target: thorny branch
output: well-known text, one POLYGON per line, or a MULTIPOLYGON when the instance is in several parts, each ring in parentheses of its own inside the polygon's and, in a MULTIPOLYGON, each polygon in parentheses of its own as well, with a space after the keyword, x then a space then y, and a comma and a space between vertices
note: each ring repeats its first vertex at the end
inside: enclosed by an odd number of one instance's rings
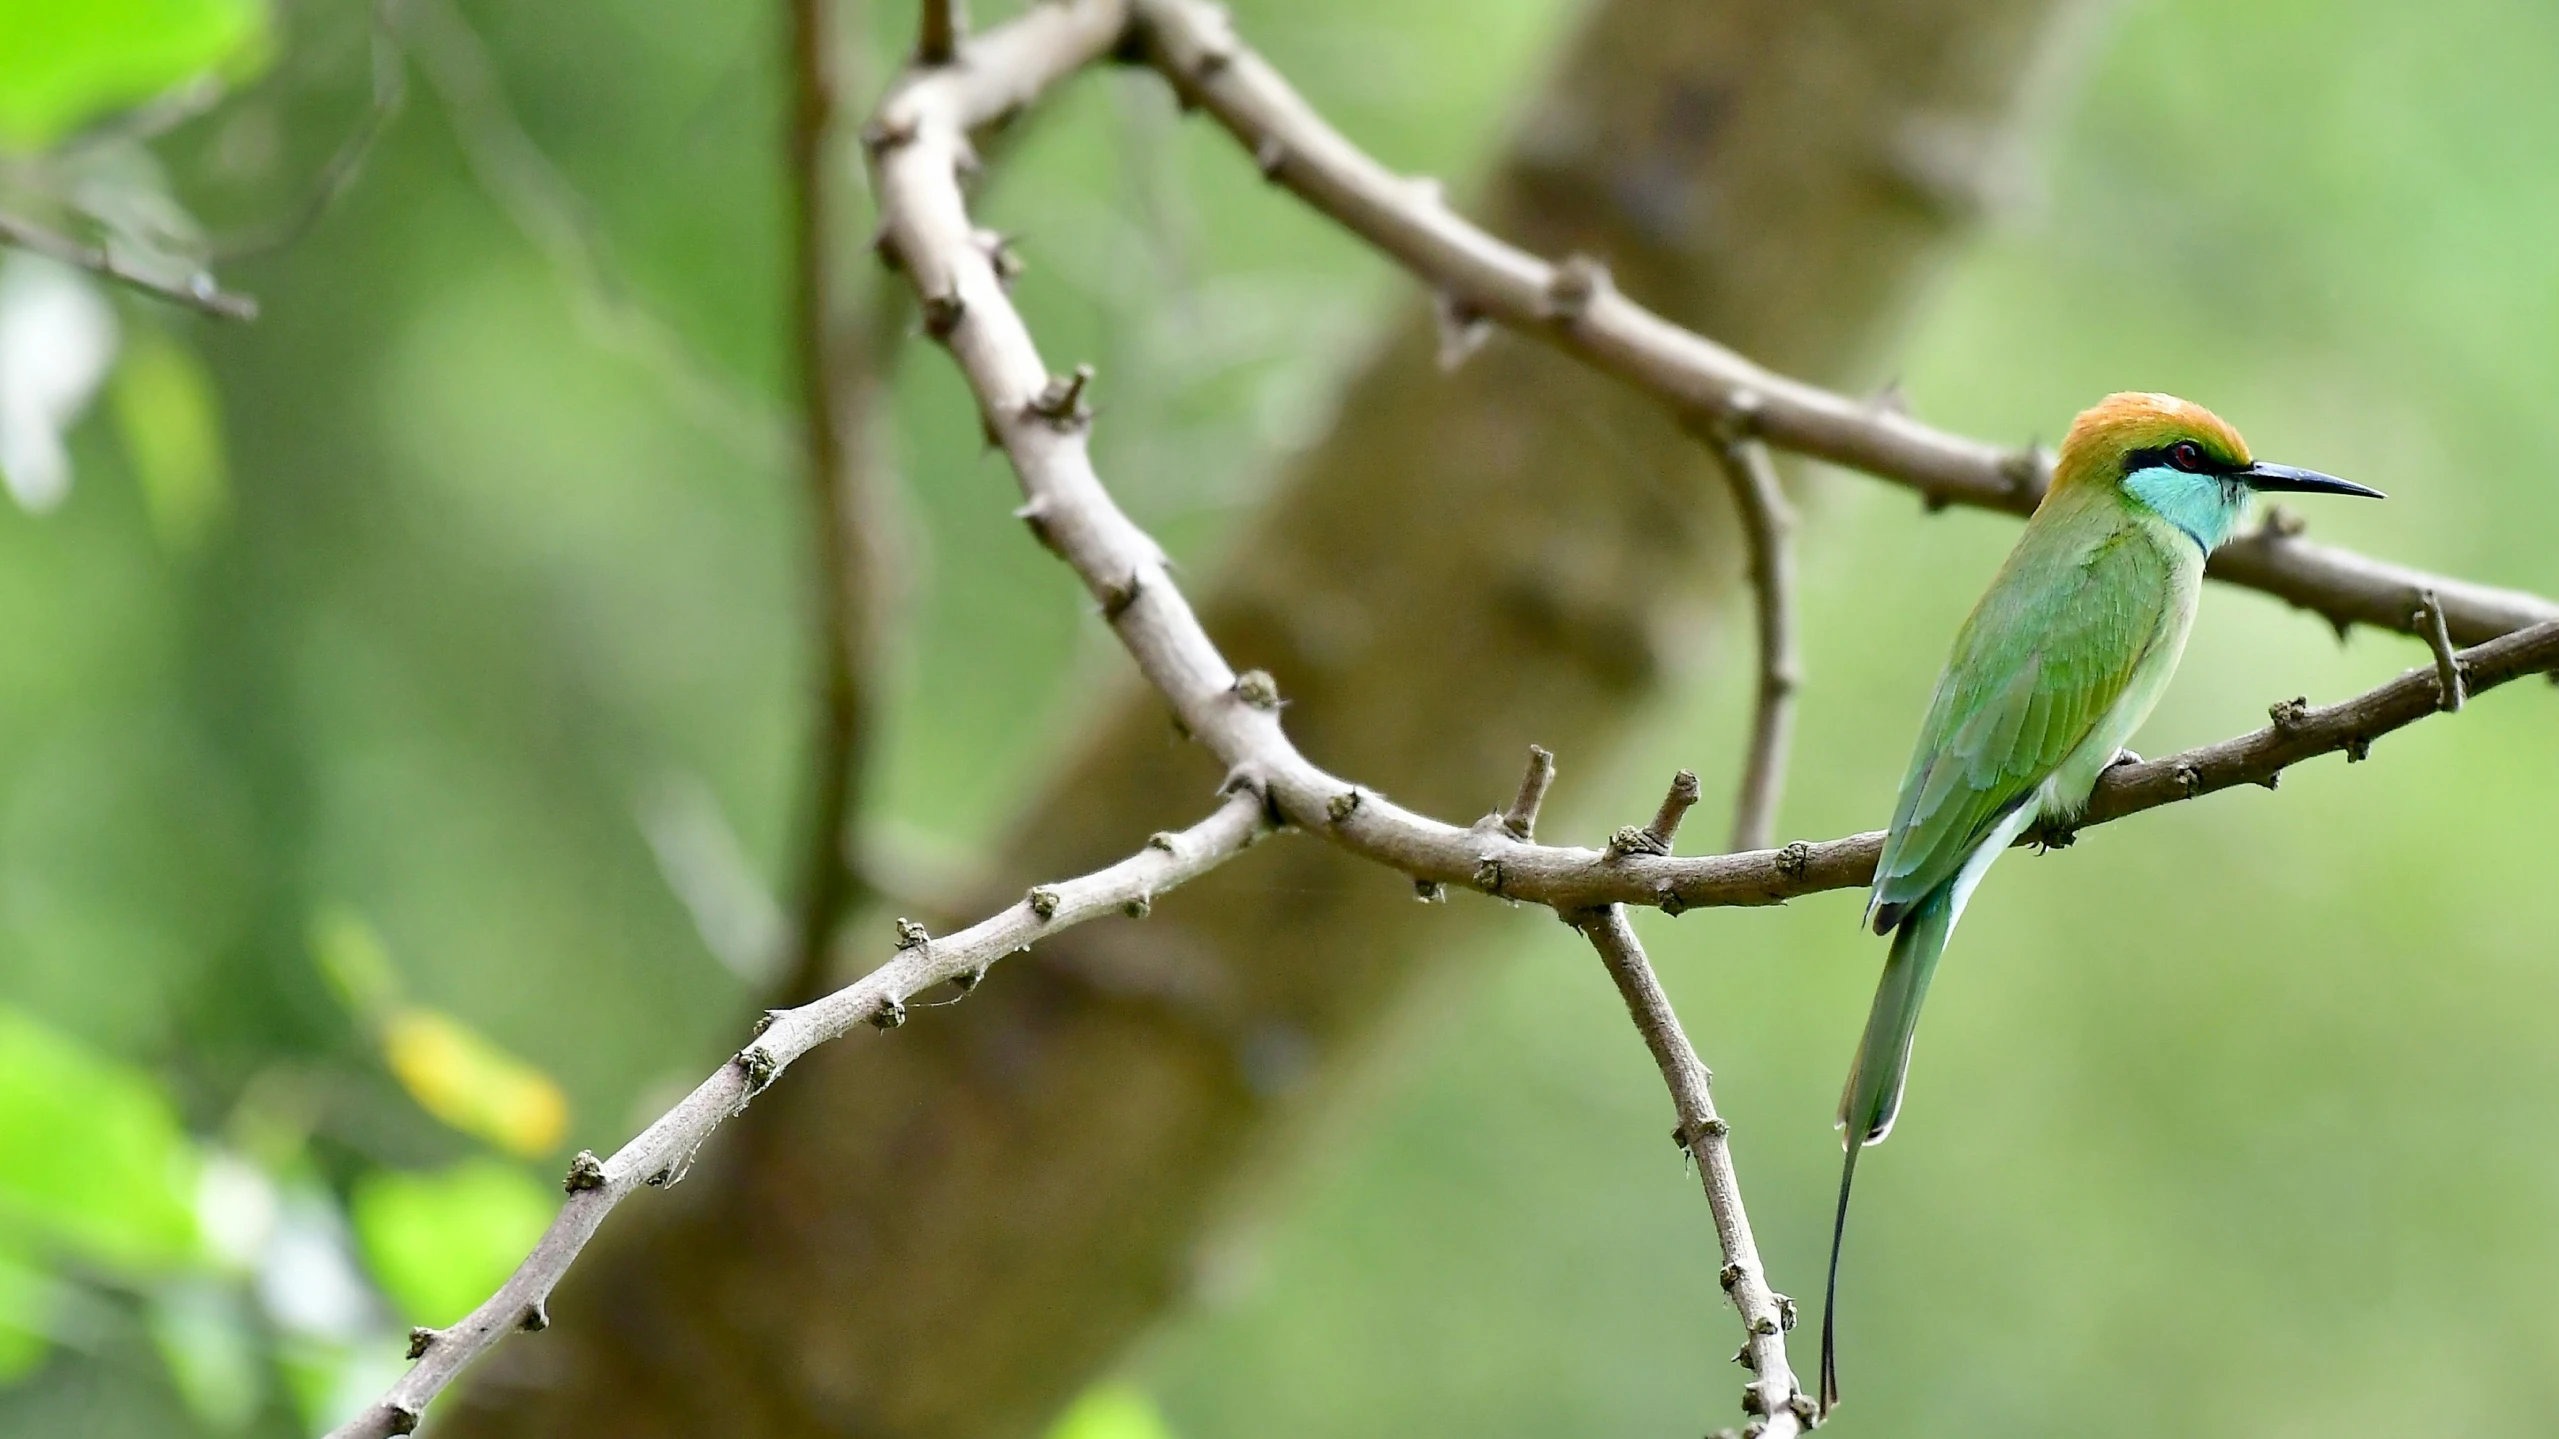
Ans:
POLYGON ((1065 928, 1104 914, 1128 911, 1234 857, 1271 829, 1263 797, 1248 784, 1237 783, 1216 811, 1186 831, 1156 835, 1134 855, 1093 874, 1031 890, 1021 902, 946 939, 927 936, 920 925, 901 920, 896 956, 854 983, 801 1007, 771 1012, 755 1038, 686 1097, 608 1159, 581 1152, 567 1173, 568 1200, 529 1256, 492 1296, 448 1329, 411 1332, 412 1368, 381 1398, 331 1433, 330 1439, 376 1439, 413 1432, 428 1404, 471 1362, 514 1330, 547 1327, 547 1298, 610 1210, 639 1187, 669 1185, 679 1180, 706 1139, 801 1055, 864 1024, 887 1030, 904 1022, 908 1001, 933 986, 949 982, 965 993, 999 960, 1065 928))
MULTIPOLYGON (((1768 372, 1617 297, 1590 263, 1550 267, 1475 230, 1353 150, 1232 39, 1218 13, 1188 0, 1055 0, 963 45, 952 64, 916 68, 894 89, 864 133, 883 222, 879 251, 914 287, 927 334, 947 346, 1026 494, 1018 515, 1077 573, 1147 680, 1230 773, 1230 801, 1202 824, 1085 879, 1034 891, 1019 905, 947 941, 902 924, 900 957, 827 998, 781 1013, 754 1043, 607 1162, 581 1156, 563 1212, 515 1277, 456 1327, 417 1335, 418 1365, 339 1436, 406 1433, 431 1397, 512 1327, 541 1327, 542 1303, 608 1209, 638 1184, 672 1182, 710 1131, 801 1053, 865 1021, 893 1026, 911 994, 942 980, 972 985, 989 963, 1059 926, 1127 905, 1213 867, 1278 822, 1293 823, 1412 877, 1427 896, 1449 882, 1550 907, 1594 939, 1661 1062, 1682 1117, 1681 1143, 1699 1159, 1735 1289, 1758 1273, 1723 1131, 1705 1095, 1705 1070, 1679 1034, 1618 908, 1764 904, 1869 882, 1881 834, 1701 858, 1671 857, 1669 841, 1697 788, 1685 771, 1650 827, 1622 829, 1605 851, 1540 845, 1528 839, 1552 760, 1536 761, 1511 810, 1462 829, 1415 814, 1311 764, 1281 730, 1279 688, 1267 673, 1233 673, 1170 578, 1161 550, 1118 509, 1090 462, 1084 371, 1053 377, 1005 290, 1010 267, 972 224, 961 183, 977 166, 971 133, 1017 113, 1058 80, 1123 48, 1135 12, 1151 54, 1187 99, 1210 105, 1270 174, 1483 314, 1542 335, 1657 394, 1688 418, 1711 423, 1747 409, 1768 442, 1868 469, 1942 498, 2026 512, 2041 481, 2041 460, 1956 438, 1768 372)), ((2104 775, 2078 828, 2248 782, 2272 787, 2285 767, 2338 749, 2359 761, 2377 738, 2439 711, 2457 679, 2473 694, 2524 674, 2559 671, 2559 606, 2535 596, 2432 577, 2302 543, 2272 525, 2217 572, 2349 622, 2413 631, 2412 598, 2429 589, 2448 637, 2485 640, 2335 706, 2275 705, 2268 729, 2162 760, 2122 764, 2104 775)), ((1799 1423, 1781 1345, 1785 1308, 1759 1276, 1744 1306, 1764 1436, 1799 1423), (1787 1375, 1783 1400, 1764 1385, 1787 1375)), ((2073 834, 2051 829, 2032 837, 2057 848, 2073 834)))
POLYGON ((1564 912, 1561 917, 1590 940, 1616 985, 1669 1090, 1679 1122, 1671 1138, 1695 1160, 1725 1259, 1719 1279, 1743 1320, 1746 1340, 1736 1358, 1756 1376, 1745 1386, 1742 1409, 1761 1418, 1753 1429, 1760 1439, 1791 1439, 1814 1424, 1814 1404, 1801 1388, 1786 1358, 1784 1334, 1795 1326, 1794 1302, 1771 1289, 1743 1206, 1729 1142, 1729 1125, 1716 1114, 1711 1095, 1712 1075, 1687 1038, 1620 904, 1592 910, 1564 912))
POLYGON ((0 214, 0 243, 40 254, 149 296, 220 318, 244 321, 255 319, 259 310, 255 298, 223 290, 209 272, 199 269, 182 282, 171 281, 133 268, 104 246, 91 245, 25 219, 0 214))
POLYGON ((1737 798, 1730 849, 1738 851, 1769 847, 1785 782, 1800 671, 1796 641, 1796 580, 1792 543, 1793 515, 1766 445, 1736 426, 1711 437, 1711 444, 1732 493, 1746 539, 1757 621, 1758 673, 1750 747, 1737 798))
MULTIPOLYGON (((2032 447, 2006 448, 1932 429, 1887 406, 1861 401, 1775 373, 1650 311, 1614 290, 1602 265, 1584 256, 1553 265, 1494 237, 1446 206, 1437 187, 1389 171, 1331 127, 1271 67, 1238 42, 1222 10, 1201 0, 1131 0, 1149 59, 1185 104, 1201 107, 1231 133, 1268 177, 1402 264, 1459 311, 1562 348, 1657 400, 1685 423, 1709 426, 1744 414, 1765 442, 1913 487, 1934 506, 1955 503, 2024 515, 2033 511, 2048 477, 2050 457, 2032 447)), ((2411 597, 2429 586, 2440 594, 2453 638, 2469 644, 2559 615, 2559 601, 2428 574, 2299 539, 2297 525, 2276 522, 2221 548, 2208 573, 2321 613, 2342 629, 2357 622, 2411 634, 2411 597)))

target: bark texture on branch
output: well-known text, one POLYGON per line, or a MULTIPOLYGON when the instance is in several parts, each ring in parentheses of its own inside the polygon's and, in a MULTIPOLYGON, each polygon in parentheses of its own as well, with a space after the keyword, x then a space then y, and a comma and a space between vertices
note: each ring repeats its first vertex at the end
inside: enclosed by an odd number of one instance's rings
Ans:
MULTIPOLYGON (((453 1433, 1017 1435, 1028 1432, 1187 1288, 1198 1248, 1438 961, 1469 952, 1493 912, 1420 906, 1394 877, 1312 845, 1290 847, 1247 883, 1206 882, 1150 920, 1037 952, 1007 983, 892 1043, 821 1050, 744 1119, 756 1165, 732 1171, 715 1148, 694 1180, 601 1241, 555 1302, 553 1330, 506 1353, 487 1408, 454 1414, 453 1433)), ((1353 381, 1334 436, 1292 467, 1203 607, 1227 655, 1277 675, 1292 734, 1314 760, 1437 813, 1474 814, 1504 803, 1532 738, 1594 767, 1668 668, 1697 653, 1710 597, 1732 592, 1739 553, 1691 439, 1616 382, 1533 347, 1499 339, 1452 378, 1438 371, 1432 321, 1417 312, 1353 381)), ((1496 228, 1548 253, 1590 252, 1674 317, 1796 374, 1849 379, 1969 209, 2058 0, 1943 0, 1921 5, 1615 0, 1591 17, 1475 208, 1496 228), (1913 134, 1968 137, 1932 169, 1907 163, 1913 134)), ((1018 876, 1071 872, 1201 802, 1220 776, 1169 729, 1160 699, 1134 691, 1026 814, 1003 867, 1018 876)))

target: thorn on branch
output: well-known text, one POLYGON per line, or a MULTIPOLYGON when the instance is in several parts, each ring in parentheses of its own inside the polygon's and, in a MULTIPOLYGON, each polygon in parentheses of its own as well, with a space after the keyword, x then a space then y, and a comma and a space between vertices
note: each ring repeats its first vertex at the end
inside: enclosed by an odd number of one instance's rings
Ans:
POLYGON ((1014 517, 1023 521, 1037 542, 1054 553, 1057 549, 1056 538, 1047 518, 1047 508, 1044 500, 1034 499, 1016 508, 1013 512, 1014 517))
POLYGON ((1434 291, 1433 304, 1437 338, 1437 364, 1442 373, 1453 373, 1485 345, 1493 328, 1484 313, 1470 302, 1447 289, 1434 291))
POLYGON ((1524 842, 1532 841, 1540 808, 1555 775, 1554 755, 1543 747, 1531 744, 1527 766, 1512 804, 1501 817, 1501 827, 1513 837, 1524 842))
MULTIPOLYGON (((2032 498, 2040 493, 2053 463, 2053 455, 2038 442, 2032 441, 2003 456, 1999 464, 1999 471, 2009 494, 2020 499, 2032 498)), ((1931 509, 1942 508, 1943 501, 1939 500, 1931 509)))
POLYGON ((408 1361, 415 1361, 424 1357, 441 1337, 440 1332, 424 1325, 410 1328, 405 1356, 408 1361))
POLYGON ((981 229, 975 232, 973 239, 984 254, 1000 285, 1009 291, 1026 267, 1024 262, 1007 237, 1000 232, 989 229, 981 229))
POLYGON ((2460 711, 2467 697, 2462 664, 2450 635, 2446 616, 2437 592, 2430 587, 2419 591, 2419 607, 2411 618, 2412 624, 2428 643, 2434 654, 2440 710, 2447 713, 2460 711))
POLYGON ((1699 800, 1701 791, 1698 778, 1693 771, 1684 768, 1677 771, 1652 821, 1645 831, 1659 846, 1658 853, 1668 854, 1685 815, 1699 800))
POLYGON ((859 133, 860 142, 874 158, 913 142, 918 133, 918 123, 912 115, 901 114, 894 116, 882 116, 866 124, 859 133))
POLYGON ((1028 416, 1047 421, 1052 427, 1063 431, 1081 428, 1090 422, 1091 412, 1083 403, 1084 392, 1095 376, 1094 366, 1080 362, 1069 375, 1052 377, 1038 394, 1026 404, 1025 411, 1028 416))
POLYGON ((1544 295, 1545 318, 1568 325, 1579 320, 1612 285, 1608 270, 1600 261, 1588 255, 1576 253, 1567 257, 1553 268, 1544 295))
POLYGON ((1143 590, 1143 577, 1138 571, 1132 571, 1121 584, 1112 588, 1103 596, 1102 615, 1105 620, 1115 622, 1136 603, 1143 590))
POLYGON ((1266 180, 1278 182, 1287 159, 1287 147, 1274 135, 1264 135, 1255 146, 1253 154, 1255 165, 1266 180))
POLYGON ((581 1150, 573 1158, 568 1167, 563 1183, 564 1190, 570 1194, 606 1188, 607 1176, 602 1163, 591 1150, 581 1150))
POLYGON ((966 312, 965 302, 954 287, 927 295, 922 302, 922 322, 926 334, 937 341, 946 341, 962 321, 966 312))

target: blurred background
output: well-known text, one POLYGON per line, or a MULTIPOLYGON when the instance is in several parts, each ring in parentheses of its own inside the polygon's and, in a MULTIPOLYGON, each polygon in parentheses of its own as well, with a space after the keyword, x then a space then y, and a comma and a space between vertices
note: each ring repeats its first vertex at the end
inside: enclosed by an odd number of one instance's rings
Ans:
MULTIPOLYGON (((808 576, 787 341, 777 11, 622 0, 545 7, 405 0, 394 43, 363 6, 248 0, 9 0, 0 7, 0 208, 110 239, 133 264, 183 277, 202 256, 265 312, 230 326, 7 250, 0 260, 0 961, 0 1433, 96 1435, 316 1433, 397 1375, 406 1327, 455 1319, 507 1272, 550 1216, 568 1152, 611 1149, 721 1059, 775 982, 807 762, 808 576), (311 203, 377 121, 335 204, 311 203)), ((2530 683, 2339 763, 2090 833, 2066 853, 2003 864, 1971 911, 1933 999, 1903 1124, 1864 1168, 1846 1288, 1847 1434, 2532 1433, 2559 1427, 2559 1161, 2542 1135, 2559 1073, 2559 694, 2530 683)), ((2319 507, 2317 537, 2476 580, 2559 594, 2559 504, 2544 441, 2559 373, 2559 13, 2529 0, 2128 1, 2084 21, 1982 228, 1864 364, 1930 422, 2000 440, 2049 439, 2106 390, 2166 388, 2212 404, 2270 456, 2379 485, 2387 505, 2319 507)), ((1066 1416, 1075 1439, 1220 1439, 1269 1433, 1690 1434, 1740 1420, 1711 1228, 1666 1133, 1669 1106, 1601 971, 1569 932, 1524 913, 1409 1020, 1151 1336, 1066 1416)), ((1102 473, 1193 574, 1213 574, 1283 461, 1323 436, 1347 366, 1418 302, 1386 266, 1277 194, 1143 71, 1084 76, 1008 149, 988 206, 1031 262, 1018 296, 1052 352, 1098 363, 1102 473)), ((900 597, 864 844, 917 874, 965 873, 1125 668, 1082 592, 1010 519, 1011 483, 942 357, 920 350, 897 373, 883 455, 900 597)), ((1771 1277, 1814 1309, 1838 1155, 1829 1115, 1881 953, 1843 896, 1639 923, 1717 1083, 1771 1277)), ((2015 531, 1853 475, 1805 472, 1803 725, 1781 832, 1819 838, 1880 825, 1943 646, 2015 531)), ((1347 131, 1395 165, 1465 183, 1509 138, 1576 10, 1555 0, 1238 0, 1238 28, 1347 131)), ((2145 754, 2253 729, 2277 698, 2342 698, 2423 659, 2422 649, 2215 588, 2145 754)), ((1729 789, 1748 706, 1748 627, 1725 624, 1605 763, 1566 764, 1546 835, 1585 841, 1648 807, 1680 764, 1729 789)), ((858 112, 912 42, 907 6, 847 10, 858 112)))

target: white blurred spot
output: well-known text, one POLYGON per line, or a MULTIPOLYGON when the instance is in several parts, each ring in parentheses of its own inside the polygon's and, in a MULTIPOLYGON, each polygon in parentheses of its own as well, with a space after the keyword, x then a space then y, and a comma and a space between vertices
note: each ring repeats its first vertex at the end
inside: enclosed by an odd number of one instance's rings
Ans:
POLYGON ((69 489, 72 469, 63 437, 94 395, 115 354, 117 337, 113 309, 90 282, 73 269, 39 256, 15 251, 0 266, 0 473, 13 497, 30 512, 45 513, 59 504, 69 489))
POLYGON ((255 1281, 260 1302, 278 1327, 293 1335, 317 1339, 346 1339, 375 1327, 377 1304, 352 1255, 343 1219, 330 1199, 315 1193, 293 1193, 284 1199, 255 1281))
POLYGON ((257 1166, 224 1150, 207 1151, 198 1174, 195 1199, 198 1227, 210 1255, 218 1265, 235 1272, 246 1272, 256 1268, 276 1230, 280 1206, 274 1186, 257 1166))

